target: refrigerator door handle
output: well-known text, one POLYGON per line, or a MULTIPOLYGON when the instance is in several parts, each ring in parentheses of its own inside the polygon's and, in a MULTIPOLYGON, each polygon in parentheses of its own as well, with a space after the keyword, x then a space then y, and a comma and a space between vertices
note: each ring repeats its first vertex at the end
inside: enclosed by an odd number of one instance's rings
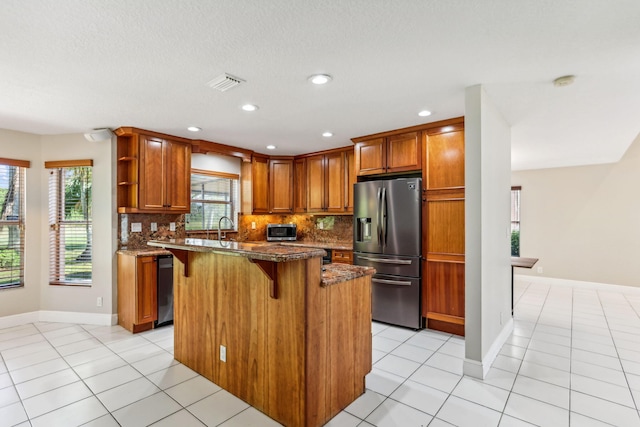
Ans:
POLYGON ((382 212, 381 214, 382 189, 378 187, 377 196, 377 227, 378 247, 382 247, 382 217, 381 219, 382 212))
POLYGON ((411 286, 411 282, 409 281, 402 281, 392 280, 382 279, 372 278, 372 283, 386 284, 390 285, 407 286, 411 286))
POLYGON ((382 263, 389 264, 408 265, 412 264, 412 260, 403 260, 393 259, 379 258, 375 258, 364 256, 359 256, 358 259, 366 260, 369 261, 382 263))
POLYGON ((381 206, 382 217, 381 221, 382 223, 382 241, 383 249, 386 245, 387 235, 387 206, 386 189, 384 186, 382 189, 381 206))

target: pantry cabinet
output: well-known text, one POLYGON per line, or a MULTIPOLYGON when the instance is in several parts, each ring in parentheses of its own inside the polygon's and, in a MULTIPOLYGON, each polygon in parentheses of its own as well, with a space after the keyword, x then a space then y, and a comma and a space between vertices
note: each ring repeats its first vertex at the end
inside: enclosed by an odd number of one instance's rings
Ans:
POLYGON ((192 146, 189 142, 177 140, 161 134, 141 133, 133 128, 120 128, 116 130, 117 140, 117 200, 119 213, 172 213, 177 214, 190 212, 190 187, 191 153, 192 146))

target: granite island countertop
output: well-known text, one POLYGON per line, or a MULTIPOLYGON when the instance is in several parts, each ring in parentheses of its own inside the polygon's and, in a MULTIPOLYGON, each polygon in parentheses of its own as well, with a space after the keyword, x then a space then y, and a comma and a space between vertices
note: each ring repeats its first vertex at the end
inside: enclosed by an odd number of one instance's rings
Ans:
POLYGON ((371 267, 350 265, 351 264, 332 263, 323 265, 321 279, 321 286, 328 286, 333 285, 364 276, 375 274, 375 269, 371 267))
POLYGON ((353 251, 353 243, 344 241, 330 242, 308 241, 288 241, 286 242, 280 242, 280 244, 288 246, 296 246, 318 248, 336 250, 346 250, 353 251))
MULTIPOLYGON (((199 252, 213 252, 246 257, 252 259, 281 262, 324 256, 325 251, 314 246, 299 245, 277 242, 240 242, 199 239, 173 239, 165 241, 149 241, 148 245, 163 249, 146 251, 146 253, 155 252, 171 253, 165 249, 175 249, 199 252)), ((375 269, 370 267, 333 263, 322 265, 321 286, 330 286, 364 276, 375 274, 375 269)))
POLYGON ((326 254, 323 249, 304 247, 286 246, 273 242, 246 242, 224 241, 201 239, 188 238, 186 239, 172 239, 164 241, 154 240, 146 243, 150 246, 166 249, 174 249, 198 252, 212 252, 230 255, 244 256, 250 259, 278 262, 283 262, 318 257, 322 257, 326 254))
POLYGON ((126 255, 139 257, 144 256, 170 255, 171 255, 171 252, 164 249, 157 248, 150 248, 146 249, 122 249, 117 251, 116 253, 126 255))

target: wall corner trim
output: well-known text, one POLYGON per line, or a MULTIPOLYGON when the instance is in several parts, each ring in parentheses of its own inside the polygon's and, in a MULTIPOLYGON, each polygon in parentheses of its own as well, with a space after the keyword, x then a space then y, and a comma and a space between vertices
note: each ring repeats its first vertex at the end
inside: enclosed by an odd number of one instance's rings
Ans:
POLYGON ((468 376, 480 379, 484 379, 507 339, 510 337, 514 327, 514 322, 512 317, 505 324, 503 328, 487 353, 483 358, 481 362, 471 359, 465 358, 463 365, 463 373, 468 376))

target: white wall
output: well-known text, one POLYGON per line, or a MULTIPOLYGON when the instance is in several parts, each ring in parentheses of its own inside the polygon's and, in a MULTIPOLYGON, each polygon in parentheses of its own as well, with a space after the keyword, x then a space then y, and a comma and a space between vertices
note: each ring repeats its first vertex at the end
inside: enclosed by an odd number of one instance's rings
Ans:
POLYGON ((24 288, 0 291, 0 319, 5 326, 11 324, 13 318, 29 315, 28 321, 45 320, 110 324, 114 321, 115 305, 115 277, 114 256, 116 248, 116 228, 114 154, 112 141, 87 142, 81 134, 49 136, 42 136, 10 131, 0 129, 0 145, 3 157, 31 160, 31 168, 27 171, 26 184, 26 223, 25 284, 24 288), (91 287, 49 286, 48 239, 48 171, 44 167, 44 161, 90 159, 94 160, 93 175, 93 281, 91 287), (96 307, 96 297, 103 297, 103 307, 96 307))
POLYGON ((514 171, 511 175, 511 184, 522 186, 521 211, 521 256, 540 258, 533 270, 517 269, 516 274, 537 275, 537 267, 542 267, 544 276, 556 278, 640 287, 640 263, 637 258, 640 253, 640 191, 640 137, 639 135, 618 163, 612 164, 520 171, 514 171))
MULTIPOLYGON (((41 232, 40 219, 42 215, 40 180, 42 165, 40 146, 40 137, 36 135, 0 129, 0 157, 31 161, 31 167, 26 170, 25 243, 25 287, 0 290, 0 317, 16 315, 38 311, 41 288, 40 271, 43 267, 40 250, 41 232)), ((46 204, 44 208, 46 213, 46 204)))
POLYGON ((465 294, 465 357, 464 372, 468 375, 483 378, 513 326, 511 318, 510 221, 510 127, 485 93, 481 85, 466 89, 465 120, 465 294))
MULTIPOLYGON (((42 291, 40 295, 40 310, 89 313, 112 314, 114 305, 113 292, 116 282, 113 266, 115 262, 116 240, 116 216, 113 201, 115 178, 113 174, 112 141, 89 142, 81 134, 42 136, 42 161, 86 159, 93 159, 93 207, 92 211, 93 233, 93 267, 91 287, 63 286, 48 286, 48 232, 43 231, 40 244, 41 258, 44 262, 41 271, 42 291), (103 297, 103 307, 97 307, 95 303, 98 297, 103 297)), ((48 207, 48 196, 47 192, 49 171, 41 164, 37 166, 42 170, 40 184, 42 189, 41 206, 48 207)), ((48 230, 48 219, 45 211, 41 218, 40 226, 42 230, 48 230)))

